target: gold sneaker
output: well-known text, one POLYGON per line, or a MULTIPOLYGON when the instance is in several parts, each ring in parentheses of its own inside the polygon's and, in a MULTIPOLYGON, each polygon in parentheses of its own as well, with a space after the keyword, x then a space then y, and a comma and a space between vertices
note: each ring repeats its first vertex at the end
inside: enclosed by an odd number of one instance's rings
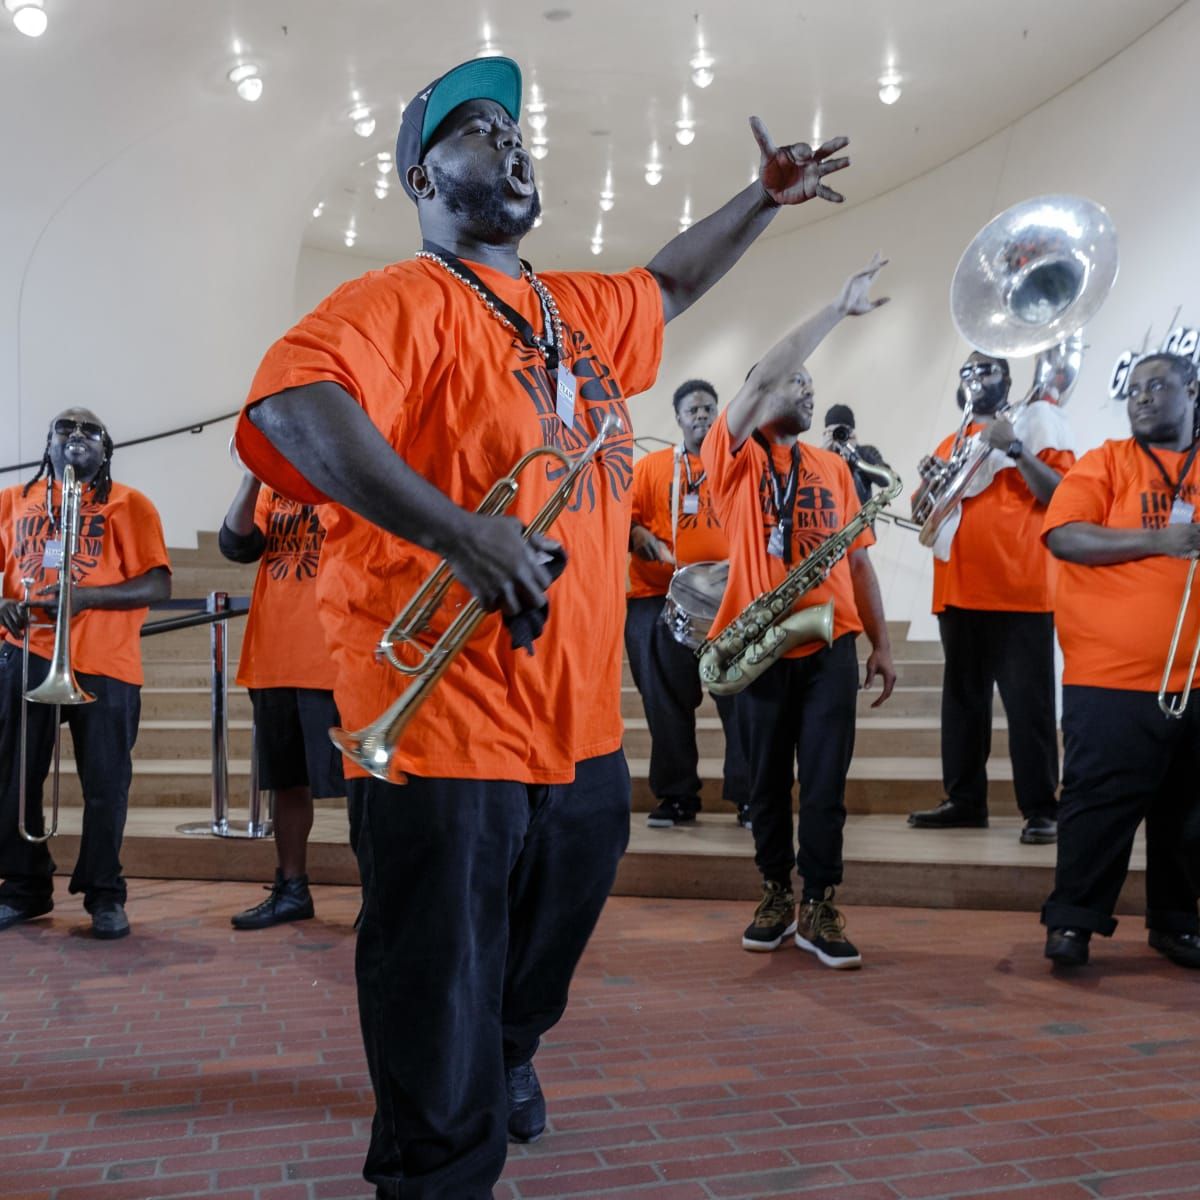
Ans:
POLYGON ((863 963, 857 948, 844 936, 845 918, 833 904, 834 889, 830 886, 822 899, 805 901, 800 905, 798 928, 794 937, 797 946, 814 954, 825 965, 834 969, 857 969, 863 963))
POLYGON ((757 952, 771 951, 779 947, 784 938, 794 933, 797 928, 794 894, 789 886, 770 881, 764 881, 762 898, 757 907, 753 920, 743 933, 742 944, 744 949, 757 952))

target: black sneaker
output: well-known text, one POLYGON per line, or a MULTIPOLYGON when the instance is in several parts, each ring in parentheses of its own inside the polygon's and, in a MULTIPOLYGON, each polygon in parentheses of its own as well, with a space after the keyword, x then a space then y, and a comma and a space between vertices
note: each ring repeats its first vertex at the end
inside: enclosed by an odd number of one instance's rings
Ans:
POLYGON ((507 1129, 509 1140, 518 1143, 531 1143, 537 1141, 544 1131, 546 1123, 546 1102, 535 1070, 531 1061, 505 1070, 508 1106, 508 1116, 507 1129))
POLYGON ((737 812, 736 819, 738 826, 751 832, 752 828, 749 803, 737 805, 737 812))
POLYGON ((42 900, 30 900, 21 904, 6 902, 0 903, 0 931, 20 923, 38 918, 52 911, 53 907, 53 900, 48 897, 42 900))
POLYGON ((130 934, 130 925, 122 903, 114 900, 104 900, 97 902, 91 913, 92 931, 95 938, 102 940, 117 940, 130 934))
POLYGON ((1200 968, 1200 935, 1193 933, 1177 933, 1150 929, 1148 937, 1149 945, 1177 965, 1192 968, 1200 968))
POLYGON ((825 965, 834 969, 856 969, 862 966, 861 954, 844 935, 845 919, 833 903, 834 889, 829 887, 822 898, 805 900, 801 904, 795 940, 797 946, 812 953, 825 965))
POLYGON ((1046 817, 1034 817, 1028 819, 1025 823, 1019 838, 1021 844, 1054 844, 1057 840, 1057 823, 1054 819, 1046 817))
POLYGON ((771 881, 764 881, 762 898, 757 907, 753 920, 743 933, 742 948, 757 952, 766 952, 776 950, 784 938, 796 931, 795 898, 790 886, 771 881))
POLYGON ((1066 927, 1048 929, 1044 953, 1045 957, 1060 966, 1081 966, 1087 964, 1089 956, 1090 931, 1078 928, 1066 927))
POLYGON ((653 828, 668 828, 678 826, 696 824, 696 810, 683 804, 679 800, 666 799, 647 814, 647 826, 653 828))
POLYGON ((264 889, 269 892, 268 898, 259 904, 231 917, 233 928, 244 930, 259 929, 283 923, 313 918, 314 906, 308 886, 308 876, 304 875, 291 879, 284 879, 277 868, 274 884, 264 889))

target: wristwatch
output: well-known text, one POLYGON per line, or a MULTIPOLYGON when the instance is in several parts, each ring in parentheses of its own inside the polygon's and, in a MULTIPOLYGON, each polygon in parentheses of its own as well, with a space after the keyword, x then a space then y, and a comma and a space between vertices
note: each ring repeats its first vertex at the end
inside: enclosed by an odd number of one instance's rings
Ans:
POLYGON ((1014 438, 1008 445, 1005 450, 1006 456, 1015 461, 1019 460, 1023 456, 1024 452, 1023 442, 1019 438, 1014 438))

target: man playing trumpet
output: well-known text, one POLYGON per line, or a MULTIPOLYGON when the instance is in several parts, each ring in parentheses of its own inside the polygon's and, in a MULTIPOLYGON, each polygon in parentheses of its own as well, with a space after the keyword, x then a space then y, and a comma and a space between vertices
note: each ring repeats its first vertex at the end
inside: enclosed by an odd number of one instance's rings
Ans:
POLYGON ((347 790, 362 817, 357 849, 365 897, 357 954, 360 1017, 378 1107, 364 1173, 382 1196, 488 1198, 504 1164, 506 1135, 526 1142, 541 1135, 546 1111, 532 1062, 540 1038, 564 1012, 569 981, 607 896, 628 836, 630 787, 620 743, 620 656, 632 470, 632 435, 626 401, 656 378, 664 323, 685 310, 733 265, 783 205, 836 196, 822 179, 847 161, 830 157, 846 143, 776 148, 758 123, 762 178, 663 248, 645 268, 614 275, 563 272, 537 276, 520 261, 519 246, 541 211, 532 158, 521 143, 521 75, 515 62, 495 56, 462 64, 417 92, 405 109, 394 161, 421 223, 421 255, 342 286, 267 352, 236 434, 239 454, 254 474, 293 499, 320 504, 326 534, 317 586, 320 615, 336 668, 336 704, 349 729, 366 724, 394 700, 402 685, 372 654, 381 632, 443 557, 458 583, 449 600, 462 604, 468 591, 493 610, 413 716, 381 779, 349 764, 347 790), (526 451, 546 443, 577 456, 614 417, 623 424, 585 471, 550 537, 522 537, 522 526, 556 497, 563 465, 527 470, 510 516, 475 512, 484 494, 526 451), (533 657, 517 651, 543 628, 549 588, 551 622, 533 657), (574 562, 550 589, 563 547, 574 562))
POLYGON ((1138 823, 1146 822, 1146 920, 1150 946, 1181 966, 1200 967, 1200 922, 1197 915, 1200 855, 1200 703, 1193 697, 1180 717, 1169 716, 1162 708, 1200 680, 1200 670, 1189 680, 1188 669, 1200 632, 1200 598, 1193 593, 1179 623, 1178 651, 1169 672, 1165 671, 1188 574, 1187 560, 1200 555, 1200 460, 1200 417, 1196 368, 1190 359, 1163 352, 1143 357, 1131 371, 1126 394, 1132 437, 1108 442, 1084 455, 1056 490, 1045 517, 1045 543, 1060 562, 1055 615, 1064 658, 1062 723, 1065 753, 1055 886, 1041 913, 1048 932, 1044 954, 1055 963, 1073 967, 1087 962, 1091 935, 1110 936, 1118 923, 1112 917, 1126 873, 1138 823))

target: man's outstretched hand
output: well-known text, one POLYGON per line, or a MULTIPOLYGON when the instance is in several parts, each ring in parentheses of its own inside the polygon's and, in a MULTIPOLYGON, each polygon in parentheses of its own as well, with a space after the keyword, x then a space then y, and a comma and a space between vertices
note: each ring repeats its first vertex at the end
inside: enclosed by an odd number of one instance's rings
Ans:
POLYGON ((852 274, 845 282, 836 303, 839 310, 843 315, 864 315, 887 303, 889 297, 871 298, 869 294, 870 287, 879 273, 889 262, 877 251, 865 268, 852 274))
POLYGON ((848 145, 848 137, 837 137, 824 142, 815 152, 807 142, 776 147, 761 119, 752 115, 749 124, 761 152, 760 181, 770 200, 779 205, 799 204, 817 197, 835 203, 843 203, 843 196, 823 183, 824 177, 849 165, 849 157, 830 157, 848 145))

